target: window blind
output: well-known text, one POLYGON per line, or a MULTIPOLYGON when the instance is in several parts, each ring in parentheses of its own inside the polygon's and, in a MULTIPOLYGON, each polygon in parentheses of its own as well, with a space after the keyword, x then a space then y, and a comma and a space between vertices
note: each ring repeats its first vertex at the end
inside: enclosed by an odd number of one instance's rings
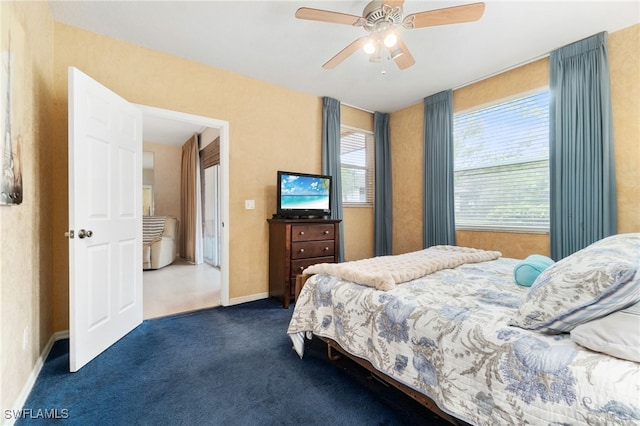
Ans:
POLYGON ((346 128, 341 128, 341 169, 342 191, 343 204, 372 206, 374 197, 373 174, 373 134, 364 131, 346 128))
POLYGON ((548 231, 549 224, 549 90, 481 109, 454 115, 454 171, 456 229, 489 229, 548 231))
POLYGON ((220 164, 220 141, 219 137, 213 141, 202 149, 200 151, 199 156, 200 154, 201 165, 202 169, 206 169, 215 165, 220 164))

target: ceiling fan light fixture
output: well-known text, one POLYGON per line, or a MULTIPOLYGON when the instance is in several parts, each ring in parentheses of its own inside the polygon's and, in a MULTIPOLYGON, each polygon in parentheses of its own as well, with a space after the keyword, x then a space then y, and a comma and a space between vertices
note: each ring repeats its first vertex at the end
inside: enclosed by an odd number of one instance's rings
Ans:
POLYGON ((376 44, 370 37, 365 43, 363 46, 363 50, 364 50, 366 54, 370 55, 376 52, 376 44))
POLYGON ((394 47, 397 43, 398 38, 396 34, 393 30, 389 30, 391 31, 388 31, 383 40, 384 45, 388 48, 390 48, 394 47))

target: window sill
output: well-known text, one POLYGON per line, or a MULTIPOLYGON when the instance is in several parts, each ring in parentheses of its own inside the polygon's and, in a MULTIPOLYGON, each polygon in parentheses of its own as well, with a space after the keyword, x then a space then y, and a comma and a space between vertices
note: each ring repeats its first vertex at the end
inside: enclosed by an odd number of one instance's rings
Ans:
POLYGON ((347 204, 343 203, 343 208, 373 208, 373 205, 371 204, 357 204, 353 203, 347 204))
POLYGON ((497 233, 508 233, 531 234, 550 234, 548 229, 535 228, 513 227, 456 227, 456 231, 488 232, 497 233))

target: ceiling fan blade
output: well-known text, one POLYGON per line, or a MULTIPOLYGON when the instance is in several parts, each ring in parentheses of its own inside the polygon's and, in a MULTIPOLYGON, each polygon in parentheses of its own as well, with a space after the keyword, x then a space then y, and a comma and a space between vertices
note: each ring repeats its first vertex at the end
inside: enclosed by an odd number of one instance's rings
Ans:
POLYGON ((366 41, 367 37, 366 36, 358 39, 354 41, 338 53, 323 65, 322 67, 326 69, 332 69, 334 68, 359 49, 363 47, 363 46, 366 41))
POLYGON ((394 59, 396 64, 400 70, 403 70, 410 67, 415 64, 415 60, 411 53, 410 53, 408 48, 402 39, 398 39, 397 43, 397 47, 402 50, 402 54, 394 59))
POLYGON ((402 7, 403 3, 404 5, 404 0, 384 0, 383 3, 391 7, 402 7))
POLYGON ((417 28, 475 21, 482 17, 485 7, 484 2, 480 2, 467 5, 438 9, 407 15, 403 21, 404 28, 417 28))
POLYGON ((310 20, 350 25, 360 25, 363 20, 360 16, 353 15, 330 11, 310 8, 304 7, 300 7, 295 14, 296 18, 310 20))

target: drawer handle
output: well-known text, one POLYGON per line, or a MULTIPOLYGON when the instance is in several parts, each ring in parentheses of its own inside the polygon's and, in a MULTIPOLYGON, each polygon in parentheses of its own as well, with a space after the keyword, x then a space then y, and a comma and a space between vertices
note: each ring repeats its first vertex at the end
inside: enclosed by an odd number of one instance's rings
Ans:
POLYGON ((301 266, 300 268, 299 266, 299 271, 303 271, 304 269, 305 268, 301 266))
POLYGON ((324 251, 327 252, 325 251, 329 251, 329 247, 324 247, 324 251))
POLYGON ((305 249, 304 251, 304 248, 300 248, 299 251, 299 253, 304 253, 305 249))
POLYGON ((324 232, 325 235, 328 235, 329 233, 328 229, 327 231, 326 229, 324 232))
POLYGON ((299 234, 299 235, 303 235, 306 233, 304 231, 300 231, 299 234))

